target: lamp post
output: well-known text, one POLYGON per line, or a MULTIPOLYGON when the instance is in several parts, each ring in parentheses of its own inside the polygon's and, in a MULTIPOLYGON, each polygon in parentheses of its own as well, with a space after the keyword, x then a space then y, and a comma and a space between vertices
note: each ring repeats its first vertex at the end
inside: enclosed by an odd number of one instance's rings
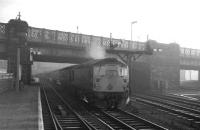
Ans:
MULTIPOLYGON (((133 94, 132 93, 132 86, 131 88, 132 84, 132 76, 133 78, 131 71, 132 73, 132 68, 133 70, 132 65, 132 55, 129 54, 127 58, 127 62, 129 70, 129 95, 133 94)), ((132 40, 132 25, 136 23, 137 23, 137 21, 133 21, 132 23, 131 21, 131 42, 132 40)))
POLYGON ((79 26, 77 26, 77 35, 79 32, 79 26))
POLYGON ((132 23, 131 21, 131 42, 132 40, 132 25, 136 23, 137 23, 137 21, 133 21, 132 23))

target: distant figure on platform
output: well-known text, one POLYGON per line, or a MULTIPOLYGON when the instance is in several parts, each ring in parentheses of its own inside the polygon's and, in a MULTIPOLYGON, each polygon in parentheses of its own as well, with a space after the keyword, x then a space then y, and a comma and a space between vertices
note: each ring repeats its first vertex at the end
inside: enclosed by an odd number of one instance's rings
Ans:
POLYGON ((24 84, 22 80, 20 80, 19 83, 19 88, 20 90, 24 89, 24 84))

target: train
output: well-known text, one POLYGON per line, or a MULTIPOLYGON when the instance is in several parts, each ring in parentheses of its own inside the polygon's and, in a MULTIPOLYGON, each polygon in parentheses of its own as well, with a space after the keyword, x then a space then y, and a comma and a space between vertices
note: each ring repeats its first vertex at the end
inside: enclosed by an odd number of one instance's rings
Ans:
POLYGON ((98 59, 89 61, 85 63, 64 68, 54 71, 48 74, 50 78, 50 80, 55 80, 56 84, 62 86, 62 88, 67 89, 67 91, 71 91, 76 96, 80 99, 90 104, 95 105, 96 105, 108 108, 117 108, 121 106, 126 105, 129 101, 129 74, 128 67, 125 63, 120 60, 116 58, 105 58, 103 59, 98 59))

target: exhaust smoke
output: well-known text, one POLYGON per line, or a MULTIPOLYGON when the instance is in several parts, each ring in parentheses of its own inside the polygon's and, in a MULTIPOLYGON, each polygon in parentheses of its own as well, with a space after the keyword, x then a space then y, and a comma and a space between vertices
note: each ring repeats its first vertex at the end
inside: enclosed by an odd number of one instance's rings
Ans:
POLYGON ((92 44, 90 48, 89 49, 89 56, 93 58, 94 59, 101 59, 105 58, 105 49, 99 45, 97 44, 92 44))

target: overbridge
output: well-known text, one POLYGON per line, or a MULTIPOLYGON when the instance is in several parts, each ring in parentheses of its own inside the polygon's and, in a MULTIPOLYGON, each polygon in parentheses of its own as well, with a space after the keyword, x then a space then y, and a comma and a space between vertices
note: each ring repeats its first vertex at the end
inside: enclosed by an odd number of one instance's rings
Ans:
MULTIPOLYGON (((167 73, 168 76, 162 76, 166 74, 160 74, 154 77, 169 77, 170 82, 176 82, 180 77, 180 69, 187 69, 200 70, 200 50, 180 47, 178 44, 166 44, 158 43, 154 41, 141 42, 119 39, 104 37, 68 32, 31 27, 25 24, 23 27, 27 26, 24 33, 20 33, 16 36, 16 32, 21 29, 15 27, 20 25, 16 24, 12 24, 12 20, 7 23, 0 23, 0 58, 8 60, 8 72, 15 72, 14 68, 16 68, 17 58, 17 48, 21 48, 20 55, 21 59, 20 62, 22 66, 22 74, 25 77, 29 77, 26 81, 27 83, 30 79, 32 61, 53 62, 61 63, 65 62, 70 63, 80 63, 84 62, 93 58, 90 51, 94 47, 100 47, 106 52, 106 56, 117 56, 131 65, 133 61, 143 54, 148 54, 146 47, 146 43, 149 43, 153 49, 155 53, 151 56, 142 56, 138 62, 144 62, 156 69, 151 71, 153 72, 166 73, 166 71, 161 71, 163 66, 169 72, 177 73, 174 77, 167 73)), ((13 21, 21 22, 22 21, 18 19, 13 21)), ((176 85, 180 84, 177 82, 176 85)))
MULTIPOLYGON (((31 49, 31 51, 35 53, 33 53, 35 62, 36 61, 51 62, 59 62, 80 63, 93 57, 87 52, 94 46, 99 46, 103 47, 106 51, 110 51, 110 43, 112 42, 113 45, 117 45, 114 50, 120 52, 125 51, 129 52, 138 51, 144 51, 145 47, 145 43, 126 40, 102 37, 89 35, 79 34, 77 33, 65 32, 54 30, 43 29, 39 28, 29 27, 28 30, 27 44, 31 49)), ((2 58, 6 59, 7 55, 6 44, 6 37, 5 32, 6 24, 4 23, 0 23, 0 39, 1 43, 0 46, 1 58, 2 58)))

